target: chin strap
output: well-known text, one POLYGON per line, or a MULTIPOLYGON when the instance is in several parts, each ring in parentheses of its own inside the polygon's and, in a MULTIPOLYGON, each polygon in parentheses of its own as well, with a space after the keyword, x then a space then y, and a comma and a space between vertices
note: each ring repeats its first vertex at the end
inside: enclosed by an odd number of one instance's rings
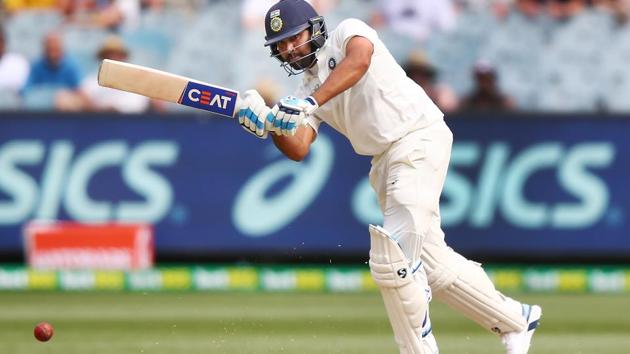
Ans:
POLYGON ((278 54, 278 59, 281 60, 281 66, 288 74, 288 76, 298 75, 313 67, 317 62, 316 56, 319 50, 319 49, 307 55, 301 57, 291 62, 282 61, 281 57, 280 58, 278 54), (299 64, 300 61, 310 57, 312 58, 311 62, 306 67, 302 67, 299 64), (301 67, 299 69, 293 67, 294 64, 301 67))

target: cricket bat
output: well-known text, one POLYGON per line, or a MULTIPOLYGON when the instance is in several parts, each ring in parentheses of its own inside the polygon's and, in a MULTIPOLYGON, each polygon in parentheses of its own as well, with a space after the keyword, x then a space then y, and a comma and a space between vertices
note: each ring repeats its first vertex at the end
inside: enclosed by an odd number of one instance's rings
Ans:
POLYGON ((143 66, 108 59, 104 59, 100 66, 98 74, 98 82, 100 86, 121 90, 153 98, 204 110, 224 116, 234 118, 240 107, 240 95, 238 91, 221 87, 167 72, 143 66))

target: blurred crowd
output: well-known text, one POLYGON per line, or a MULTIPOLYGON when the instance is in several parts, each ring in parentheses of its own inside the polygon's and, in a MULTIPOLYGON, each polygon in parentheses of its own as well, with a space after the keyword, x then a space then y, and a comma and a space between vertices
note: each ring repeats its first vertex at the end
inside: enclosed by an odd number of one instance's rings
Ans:
MULTIPOLYGON (((376 29, 409 76, 422 86, 444 112, 471 111, 563 111, 630 112, 630 69, 625 68, 630 58, 630 0, 311 0, 312 5, 326 18, 331 29, 345 17, 362 18, 376 29)), ((97 62, 106 58, 134 62, 240 89, 257 87, 270 104, 293 87, 296 80, 288 80, 263 46, 265 12, 276 0, 213 0, 212 0, 4 0, 0 21, 0 110, 116 111, 125 113, 160 112, 177 108, 137 96, 99 87, 96 82, 97 62)))

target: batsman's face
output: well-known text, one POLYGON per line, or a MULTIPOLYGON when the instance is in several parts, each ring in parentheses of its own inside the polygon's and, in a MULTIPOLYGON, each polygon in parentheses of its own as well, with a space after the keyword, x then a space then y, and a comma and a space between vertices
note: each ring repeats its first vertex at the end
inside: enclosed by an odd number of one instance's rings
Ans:
POLYGON ((307 29, 293 36, 281 41, 277 43, 277 48, 283 61, 290 63, 293 68, 297 69, 301 69, 309 66, 313 59, 309 56, 311 53, 311 46, 309 42, 311 38, 310 31, 307 29))

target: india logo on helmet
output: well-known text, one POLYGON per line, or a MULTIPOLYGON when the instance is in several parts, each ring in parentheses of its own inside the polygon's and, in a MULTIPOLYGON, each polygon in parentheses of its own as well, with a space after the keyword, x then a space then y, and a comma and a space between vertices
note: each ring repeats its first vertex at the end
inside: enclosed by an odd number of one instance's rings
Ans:
POLYGON ((271 20, 270 25, 271 29, 275 32, 279 32, 282 29, 283 23, 282 19, 279 17, 273 17, 271 20))

